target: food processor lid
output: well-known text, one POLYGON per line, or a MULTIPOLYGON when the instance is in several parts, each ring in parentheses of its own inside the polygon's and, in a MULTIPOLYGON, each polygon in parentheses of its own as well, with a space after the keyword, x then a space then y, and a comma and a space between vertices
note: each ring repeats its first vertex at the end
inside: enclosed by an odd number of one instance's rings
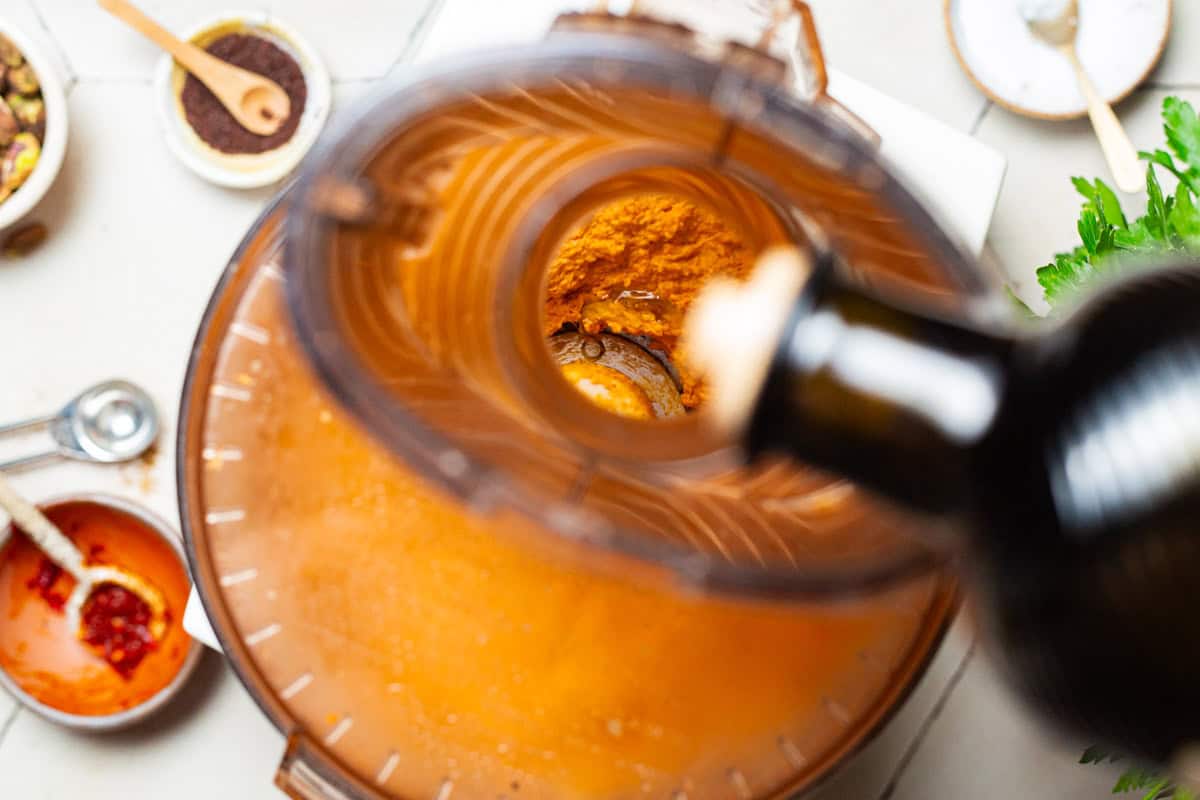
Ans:
POLYGON ((702 586, 746 592, 819 596, 876 586, 921 572, 940 560, 911 533, 918 525, 829 477, 776 464, 739 468, 727 442, 714 440, 694 413, 680 423, 624 421, 588 405, 558 379, 536 326, 541 304, 539 267, 567 225, 559 216, 575 204, 586 210, 591 189, 636 173, 674 169, 752 187, 806 247, 832 250, 868 280, 896 282, 951 303, 990 291, 980 274, 879 161, 872 145, 819 97, 799 98, 786 80, 787 66, 755 49, 731 44, 713 54, 684 27, 584 13, 561 19, 556 33, 534 48, 477 55, 425 71, 362 108, 311 157, 287 220, 287 293, 299 340, 322 382, 374 438, 473 509, 515 509, 563 537, 638 556, 702 586))

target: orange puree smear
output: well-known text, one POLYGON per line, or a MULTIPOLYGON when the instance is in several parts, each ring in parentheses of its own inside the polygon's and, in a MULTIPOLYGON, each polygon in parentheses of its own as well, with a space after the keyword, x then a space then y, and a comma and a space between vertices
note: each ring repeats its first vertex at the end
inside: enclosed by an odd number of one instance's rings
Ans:
POLYGON ((77 545, 88 563, 117 565, 145 577, 163 592, 170 620, 165 635, 132 669, 117 669, 70 630, 62 607, 45 598, 69 596, 75 581, 65 573, 54 578, 52 587, 45 586, 50 571, 44 569, 44 555, 18 531, 0 552, 0 666, 21 689, 43 703, 66 713, 91 716, 112 714, 136 706, 167 686, 179 671, 193 643, 179 624, 189 588, 188 576, 174 550, 141 520, 124 512, 91 502, 67 502, 44 509, 47 516, 77 545))
POLYGON ((633 419, 652 419, 655 411, 649 398, 634 381, 617 371, 595 363, 580 361, 562 365, 561 370, 565 378, 596 405, 620 416, 633 419))

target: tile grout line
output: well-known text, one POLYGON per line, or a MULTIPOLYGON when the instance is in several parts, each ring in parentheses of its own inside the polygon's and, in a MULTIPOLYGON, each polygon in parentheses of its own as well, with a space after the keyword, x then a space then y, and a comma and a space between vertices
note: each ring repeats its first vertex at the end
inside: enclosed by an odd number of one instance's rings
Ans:
POLYGON ((1142 91, 1149 90, 1172 91, 1193 91, 1200 90, 1200 82, 1163 82, 1150 80, 1143 83, 1138 89, 1142 91))
POLYGON ((971 644, 930 711, 905 750, 880 794, 876 800, 889 800, 894 794, 901 780, 923 745, 933 726, 939 718, 962 679, 976 651, 977 640, 972 638, 971 644))
POLYGON ((969 128, 969 135, 976 136, 986 117, 995 105, 990 99, 985 101, 969 128))
POLYGON ((77 76, 73 82, 77 84, 119 86, 151 86, 154 81, 150 78, 115 76, 77 76))
POLYGON ((0 746, 2 746, 10 729, 19 715, 22 709, 21 705, 14 705, 13 709, 9 715, 0 726, 0 746))
POLYGON ((79 78, 78 73, 68 56, 66 49, 54 34, 44 17, 40 8, 35 0, 26 0, 26 4, 32 12, 37 22, 49 40, 67 72, 66 78, 69 86, 77 82, 79 78))
POLYGON ((409 60, 435 20, 444 3, 444 0, 431 0, 416 22, 397 58, 389 66, 382 77, 389 75, 402 64, 409 60))

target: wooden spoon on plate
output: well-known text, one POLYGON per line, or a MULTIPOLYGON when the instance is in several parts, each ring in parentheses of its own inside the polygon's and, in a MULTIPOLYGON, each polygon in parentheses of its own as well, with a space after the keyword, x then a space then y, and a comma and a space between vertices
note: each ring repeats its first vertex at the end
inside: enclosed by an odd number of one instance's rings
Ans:
POLYGON ((1036 0, 1023 0, 1021 12, 1030 30, 1043 41, 1059 50, 1073 67, 1082 93, 1087 103, 1088 113, 1118 188, 1127 193, 1137 192, 1146 185, 1146 169, 1140 162, 1136 150, 1112 108, 1099 93, 1079 58, 1076 46, 1079 26, 1078 0, 1059 0, 1055 2, 1040 2, 1036 0))
POLYGON ((125 0, 98 0, 101 7, 144 35, 168 53, 189 72, 206 85, 242 127, 256 135, 267 136, 274 134, 288 118, 291 112, 290 98, 279 84, 256 73, 232 65, 212 55, 194 44, 181 40, 163 28, 125 0))

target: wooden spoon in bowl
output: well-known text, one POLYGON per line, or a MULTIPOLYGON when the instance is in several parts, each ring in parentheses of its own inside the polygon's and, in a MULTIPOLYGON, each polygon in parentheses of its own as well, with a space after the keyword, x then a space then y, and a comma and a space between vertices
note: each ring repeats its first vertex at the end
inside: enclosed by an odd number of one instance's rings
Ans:
POLYGON ((290 98, 279 84, 258 74, 232 65, 212 55, 196 45, 182 40, 170 33, 125 0, 98 0, 101 7, 144 35, 172 56, 180 64, 212 91, 217 98, 243 128, 256 135, 267 136, 274 134, 288 118, 291 112, 290 98))
POLYGON ((150 612, 149 632, 155 641, 161 641, 167 628, 166 603, 163 593, 142 577, 119 567, 108 565, 88 565, 76 545, 64 534, 35 506, 20 495, 0 472, 0 507, 8 512, 14 524, 54 563, 76 580, 76 585, 66 603, 66 614, 69 626, 79 638, 85 638, 82 626, 82 609, 93 591, 105 584, 112 584, 127 590, 145 602, 150 612))

